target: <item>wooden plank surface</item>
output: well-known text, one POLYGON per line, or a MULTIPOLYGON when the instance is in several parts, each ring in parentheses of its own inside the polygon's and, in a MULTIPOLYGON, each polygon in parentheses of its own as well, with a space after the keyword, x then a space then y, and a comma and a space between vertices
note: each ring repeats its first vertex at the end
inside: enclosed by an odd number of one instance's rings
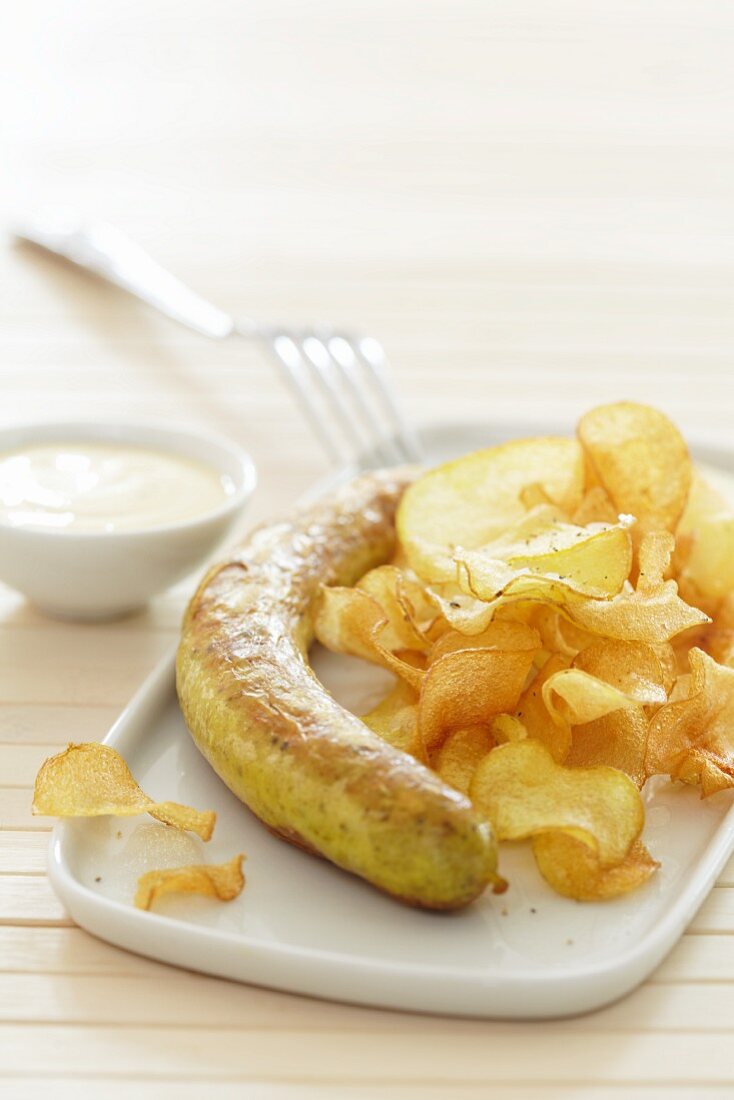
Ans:
MULTIPOLYGON (((734 111, 734 9, 718 0, 565 0, 551 7, 538 0, 372 0, 344 6, 336 0, 218 0, 206 7, 189 0, 83 0, 71 6, 37 0, 6 11, 0 46, 2 208, 8 212, 59 202, 117 222, 199 290, 233 311, 297 323, 324 319, 379 334, 391 352, 398 386, 414 419, 572 420, 590 403, 626 396, 653 401, 705 438, 729 437, 734 409, 734 111)), ((69 741, 99 739, 160 655, 174 643, 188 587, 184 585, 122 622, 89 628, 47 620, 10 589, 0 589, 0 1095, 24 1097, 190 1097, 322 1100, 485 1098, 568 1100, 724 1100, 734 1083, 734 860, 680 943, 648 983, 619 1004, 577 1020, 533 1025, 439 1019, 333 1005, 188 974, 114 949, 72 926, 44 877, 49 821, 30 816, 31 784, 40 761, 69 741)), ((26 250, 0 247, 0 423, 52 417, 158 417, 231 435, 251 449, 261 478, 248 523, 278 514, 327 468, 318 447, 257 347, 233 340, 216 344, 187 332, 122 295, 26 250)))

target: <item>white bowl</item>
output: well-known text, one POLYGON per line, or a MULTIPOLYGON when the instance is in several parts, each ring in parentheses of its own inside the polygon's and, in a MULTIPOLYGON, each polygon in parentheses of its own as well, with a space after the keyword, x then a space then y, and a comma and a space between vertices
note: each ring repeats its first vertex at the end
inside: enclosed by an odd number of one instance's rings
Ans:
POLYGON ((235 490, 221 506, 194 519, 131 531, 86 532, 15 526, 0 520, 0 579, 20 591, 40 609, 53 616, 85 620, 112 618, 136 609, 195 569, 215 550, 246 505, 256 484, 255 466, 247 453, 232 442, 212 435, 150 423, 69 421, 0 428, 0 454, 30 444, 77 441, 149 447, 206 463, 232 480, 235 490))

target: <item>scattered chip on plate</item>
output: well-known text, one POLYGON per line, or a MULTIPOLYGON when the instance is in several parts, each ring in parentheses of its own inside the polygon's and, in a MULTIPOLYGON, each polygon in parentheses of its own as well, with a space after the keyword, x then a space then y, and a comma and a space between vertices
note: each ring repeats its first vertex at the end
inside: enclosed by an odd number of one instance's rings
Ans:
POLYGON ((213 811, 201 811, 173 802, 156 802, 145 794, 138 785, 121 755, 107 745, 96 743, 69 744, 64 751, 47 759, 36 777, 33 802, 33 814, 61 817, 118 816, 132 816, 147 813, 161 822, 179 829, 194 832, 207 842, 211 837, 217 816, 213 811))
POLYGON ((195 894, 228 902, 239 896, 245 886, 245 877, 242 870, 244 854, 239 854, 229 861, 215 865, 192 865, 148 871, 139 877, 134 903, 140 909, 149 910, 159 898, 167 894, 195 894))

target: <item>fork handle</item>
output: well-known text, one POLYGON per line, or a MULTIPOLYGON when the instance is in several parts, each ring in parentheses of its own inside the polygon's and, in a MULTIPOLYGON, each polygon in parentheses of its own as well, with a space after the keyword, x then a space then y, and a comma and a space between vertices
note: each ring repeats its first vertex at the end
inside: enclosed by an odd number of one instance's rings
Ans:
POLYGON ((14 236, 55 254, 123 289, 177 321, 202 334, 215 338, 225 338, 237 330, 233 317, 207 301, 166 270, 143 249, 110 224, 100 220, 84 221, 79 215, 63 212, 41 214, 18 223, 13 228, 14 236))

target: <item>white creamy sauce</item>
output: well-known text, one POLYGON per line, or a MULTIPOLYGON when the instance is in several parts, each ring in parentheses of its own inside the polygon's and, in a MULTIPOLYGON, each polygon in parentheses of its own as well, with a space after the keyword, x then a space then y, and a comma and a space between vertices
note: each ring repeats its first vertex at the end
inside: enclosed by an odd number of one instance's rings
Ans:
POLYGON ((71 442, 29 445, 12 452, 0 453, 0 521, 11 525, 79 532, 133 531, 197 518, 218 508, 236 491, 232 480, 207 464, 172 453, 122 444, 71 442))

